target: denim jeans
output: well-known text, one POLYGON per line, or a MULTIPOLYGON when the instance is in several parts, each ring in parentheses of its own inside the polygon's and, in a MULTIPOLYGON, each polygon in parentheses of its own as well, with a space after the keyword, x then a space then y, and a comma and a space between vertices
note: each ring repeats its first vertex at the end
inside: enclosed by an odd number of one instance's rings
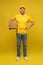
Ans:
POLYGON ((17 56, 20 56, 20 51, 21 41, 22 39, 23 45, 23 55, 25 58, 26 54, 26 46, 27 34, 24 34, 16 33, 17 37, 17 56))

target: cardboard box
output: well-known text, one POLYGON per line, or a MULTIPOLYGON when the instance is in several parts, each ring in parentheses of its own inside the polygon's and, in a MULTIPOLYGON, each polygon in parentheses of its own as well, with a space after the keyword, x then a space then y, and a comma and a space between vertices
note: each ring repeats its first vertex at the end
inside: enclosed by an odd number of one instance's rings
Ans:
POLYGON ((17 27, 17 21, 15 19, 14 21, 12 20, 10 21, 9 22, 9 29, 16 29, 17 27))

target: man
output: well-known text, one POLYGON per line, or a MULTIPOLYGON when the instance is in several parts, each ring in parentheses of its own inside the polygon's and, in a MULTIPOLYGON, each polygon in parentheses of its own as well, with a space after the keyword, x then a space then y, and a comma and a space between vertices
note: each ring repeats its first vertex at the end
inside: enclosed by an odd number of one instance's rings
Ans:
MULTIPOLYGON (((34 21, 27 15, 25 13, 25 9, 26 11, 25 7, 21 6, 23 7, 20 7, 19 11, 21 12, 15 16, 14 21, 16 20, 17 22, 17 27, 16 31, 17 39, 17 56, 16 60, 19 60, 20 58, 20 51, 21 39, 23 43, 23 55, 25 60, 28 60, 26 50, 27 52, 26 47, 26 43, 28 30, 34 25, 34 21), (29 23, 30 23, 30 24, 29 25, 29 23)), ((12 20, 13 22, 13 19, 12 20)))

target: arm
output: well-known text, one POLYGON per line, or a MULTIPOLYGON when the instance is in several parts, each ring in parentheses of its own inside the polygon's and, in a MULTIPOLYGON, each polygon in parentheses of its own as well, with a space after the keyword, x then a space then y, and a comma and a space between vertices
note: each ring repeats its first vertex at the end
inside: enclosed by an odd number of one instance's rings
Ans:
POLYGON ((34 21, 31 21, 29 26, 28 26, 24 29, 28 30, 35 24, 34 21))

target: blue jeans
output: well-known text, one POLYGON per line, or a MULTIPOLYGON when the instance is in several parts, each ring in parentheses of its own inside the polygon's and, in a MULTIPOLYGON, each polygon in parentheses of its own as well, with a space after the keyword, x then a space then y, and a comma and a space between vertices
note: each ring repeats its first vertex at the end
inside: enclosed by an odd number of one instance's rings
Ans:
POLYGON ((22 39, 23 45, 23 55, 25 58, 26 54, 26 46, 27 34, 24 34, 16 33, 17 37, 17 56, 20 56, 20 51, 21 41, 22 39))

